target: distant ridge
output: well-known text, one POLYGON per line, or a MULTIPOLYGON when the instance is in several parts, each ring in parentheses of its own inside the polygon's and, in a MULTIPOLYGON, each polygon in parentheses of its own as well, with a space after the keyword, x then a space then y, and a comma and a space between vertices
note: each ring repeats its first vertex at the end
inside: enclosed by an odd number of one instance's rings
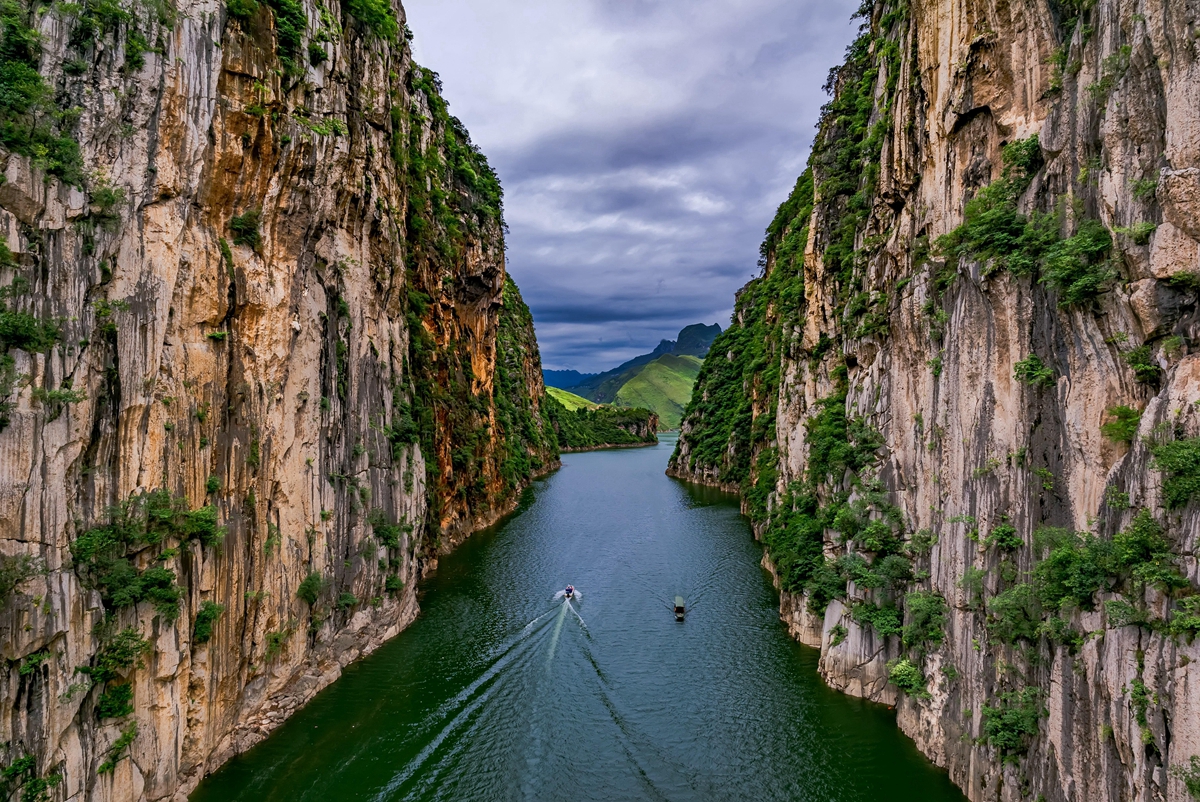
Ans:
POLYGON ((598 374, 587 374, 581 373, 575 370, 547 370, 543 369, 543 376, 544 382, 547 386, 564 389, 579 385, 598 374))
POLYGON ((573 370, 543 371, 545 385, 568 391, 589 401, 627 407, 644 407, 658 414, 660 428, 666 430, 678 428, 682 413, 690 398, 692 388, 704 356, 722 330, 719 324, 693 324, 681 330, 676 340, 662 340, 652 352, 638 356, 611 370, 596 374, 583 374, 573 370))

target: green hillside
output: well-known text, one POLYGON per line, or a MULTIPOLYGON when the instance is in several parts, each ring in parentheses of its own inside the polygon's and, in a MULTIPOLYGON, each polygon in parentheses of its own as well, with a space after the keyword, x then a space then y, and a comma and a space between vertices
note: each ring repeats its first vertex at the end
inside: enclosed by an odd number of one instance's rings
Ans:
POLYGON ((542 410, 556 433, 559 447, 564 451, 574 451, 613 446, 651 445, 657 442, 657 421, 654 413, 646 409, 619 408, 614 406, 589 404, 585 407, 570 410, 562 404, 557 393, 550 392, 548 387, 548 393, 542 410))
POLYGON ((598 405, 587 399, 573 393, 555 387, 547 386, 546 391, 549 395, 553 397, 569 411, 575 411, 581 409, 595 409, 598 405))
POLYGON ((683 412, 691 397, 692 389, 703 361, 695 356, 670 354, 662 356, 646 365, 624 383, 616 393, 616 403, 621 406, 640 407, 652 410, 658 414, 661 429, 675 429, 679 427, 683 412))

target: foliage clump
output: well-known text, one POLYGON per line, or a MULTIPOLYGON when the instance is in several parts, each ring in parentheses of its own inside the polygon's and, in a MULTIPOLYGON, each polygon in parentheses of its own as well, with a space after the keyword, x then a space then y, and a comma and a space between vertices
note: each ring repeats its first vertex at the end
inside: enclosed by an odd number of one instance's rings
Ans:
POLYGON ((320 572, 314 571, 308 574, 298 587, 296 595, 310 606, 315 606, 318 600, 327 588, 329 583, 320 572))
POLYGON ((255 250, 259 248, 261 244, 260 222, 261 210, 253 208, 235 216, 230 221, 230 229, 234 236, 233 240, 235 244, 248 246, 255 250))
POLYGON ((193 644, 199 644, 206 643, 211 639, 214 625, 225 610, 225 606, 211 601, 204 601, 197 612, 193 630, 193 644))
POLYGON ((391 549, 399 548, 401 536, 407 531, 413 530, 411 525, 402 526, 397 523, 391 523, 382 509, 375 509, 368 517, 368 523, 371 524, 374 537, 385 547, 391 549))
POLYGON ((1190 438, 1161 444, 1152 449, 1154 459, 1152 466, 1166 475, 1163 485, 1163 493, 1168 508, 1177 508, 1185 506, 1200 493, 1200 438, 1190 438))
POLYGON ((971 258, 984 263, 984 275, 1004 269, 1018 275, 1030 275, 1040 271, 1040 281, 1058 292, 1060 306, 1084 305, 1100 294, 1118 275, 1109 258, 1112 245, 1112 236, 1099 220, 1088 218, 1076 221, 1074 233, 1068 237, 1060 236, 1066 222, 1064 213, 1023 215, 1019 210, 1019 202, 1043 163, 1039 141, 1034 137, 1008 144, 1003 151, 1004 168, 1001 177, 979 191, 964 207, 964 223, 937 241, 936 248, 954 267, 960 259, 971 258))
POLYGON ((78 672, 89 676, 97 684, 105 683, 123 676, 127 671, 140 663, 140 658, 150 651, 150 642, 141 636, 136 629, 126 628, 105 642, 95 655, 92 665, 79 668, 78 672))
POLYGON ((113 718, 123 718, 134 713, 133 698, 133 689, 132 682, 109 686, 98 700, 96 708, 97 717, 102 720, 113 718))
POLYGON ((926 591, 913 591, 905 597, 905 608, 908 622, 902 627, 902 643, 907 648, 922 650, 928 647, 935 647, 944 641, 947 607, 945 599, 938 593, 926 591))
POLYGON ((928 698, 930 695, 928 691, 926 678, 920 668, 906 657, 888 661, 888 676, 890 681, 906 694, 918 698, 928 698))
POLYGON ((1152 357, 1152 348, 1148 345, 1144 344, 1125 354, 1123 358, 1127 365, 1132 369, 1136 381, 1145 384, 1157 384, 1161 376, 1161 370, 1152 357))
POLYGON ((1132 443, 1137 434, 1142 412, 1124 405, 1120 405, 1107 410, 1107 414, 1110 419, 1101 425, 1100 430, 1103 435, 1114 442, 1123 443, 1132 443))
POLYGON ((1055 385, 1054 370, 1048 366, 1036 355, 1030 354, 1026 359, 1017 361, 1014 366, 1014 378, 1023 383, 1039 387, 1049 387, 1055 385))
POLYGON ((1047 714, 1041 700, 1041 692, 1038 688, 1028 687, 1018 691, 1002 693, 995 706, 984 705, 982 712, 983 719, 982 740, 997 749, 1004 760, 1009 761, 1026 752, 1039 729, 1039 720, 1047 714))
POLYGON ((54 103, 54 88, 40 75, 41 42, 39 31, 30 23, 38 11, 16 0, 2 0, 0 6, 0 146, 31 159, 33 165, 59 178, 65 183, 80 187, 84 186, 84 170, 79 145, 65 130, 69 119, 54 103))
POLYGON ((370 31, 377 37, 390 41, 395 40, 399 29, 399 25, 388 0, 349 0, 347 7, 351 15, 361 22, 370 31))
POLYGON ((27 554, 19 554, 11 557, 0 555, 0 610, 4 607, 9 596, 13 594, 22 583, 44 572, 44 565, 39 559, 27 554))
POLYGON ((608 445, 637 445, 657 442, 657 438, 651 420, 653 413, 646 409, 603 406, 593 409, 568 410, 556 399, 547 394, 544 403, 545 413, 555 431, 559 447, 563 449, 583 449, 608 445))
POLYGON ((70 545, 77 573, 88 583, 99 590, 106 605, 116 610, 148 600, 165 617, 173 621, 178 615, 182 590, 175 584, 175 574, 159 565, 139 570, 129 558, 144 547, 160 546, 168 539, 197 540, 206 546, 217 546, 226 532, 217 523, 216 507, 207 506, 195 511, 187 510, 186 500, 174 498, 165 488, 136 496, 108 510, 107 521, 83 532, 70 545))
POLYGON ((105 759, 98 768, 98 773, 102 775, 114 772, 118 761, 123 757, 138 734, 138 725, 135 721, 121 731, 120 735, 107 750, 105 759))
POLYGON ((1192 755, 1187 763, 1171 767, 1171 774, 1181 780, 1192 799, 1200 800, 1200 756, 1192 755))

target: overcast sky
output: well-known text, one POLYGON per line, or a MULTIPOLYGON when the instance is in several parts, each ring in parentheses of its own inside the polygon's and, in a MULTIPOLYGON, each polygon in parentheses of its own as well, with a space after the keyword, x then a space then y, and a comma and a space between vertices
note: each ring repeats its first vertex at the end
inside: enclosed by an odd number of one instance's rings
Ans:
POLYGON ((858 25, 849 19, 860 0, 404 0, 418 62, 440 73, 451 112, 461 119, 498 173, 504 186, 509 269, 533 311, 544 367, 596 372, 648 350, 693 322, 728 324, 735 291, 754 275, 764 229, 803 168, 810 150, 828 69, 839 62, 858 25))

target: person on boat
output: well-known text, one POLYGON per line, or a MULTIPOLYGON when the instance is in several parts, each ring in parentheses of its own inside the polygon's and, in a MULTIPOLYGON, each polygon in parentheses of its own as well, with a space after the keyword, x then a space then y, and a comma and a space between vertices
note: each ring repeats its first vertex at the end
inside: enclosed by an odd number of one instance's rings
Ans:
POLYGON ((565 590, 565 596, 569 599, 573 597, 574 593, 574 589, 573 585, 568 585, 565 590))

